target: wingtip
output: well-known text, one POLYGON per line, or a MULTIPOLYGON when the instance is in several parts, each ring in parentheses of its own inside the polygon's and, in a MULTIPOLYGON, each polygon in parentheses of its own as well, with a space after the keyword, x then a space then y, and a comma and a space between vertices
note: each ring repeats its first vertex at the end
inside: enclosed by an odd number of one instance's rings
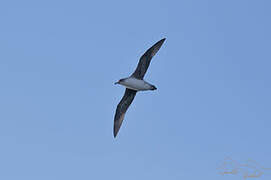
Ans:
POLYGON ((167 39, 165 38, 164 38, 159 41, 163 42, 167 39))
POLYGON ((160 48, 166 39, 167 38, 164 38, 160 40, 153 46, 159 46, 159 48, 160 48))
POLYGON ((114 130, 113 136, 115 137, 113 138, 116 138, 117 134, 114 130))
POLYGON ((119 130, 119 128, 118 128, 114 125, 113 133, 114 137, 115 138, 116 138, 119 130))

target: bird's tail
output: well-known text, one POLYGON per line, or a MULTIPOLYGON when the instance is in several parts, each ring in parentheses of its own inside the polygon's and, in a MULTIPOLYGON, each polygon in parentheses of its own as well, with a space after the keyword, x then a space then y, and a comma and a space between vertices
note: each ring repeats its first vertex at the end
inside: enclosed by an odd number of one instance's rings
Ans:
POLYGON ((151 90, 156 90, 157 88, 153 85, 151 85, 151 90))

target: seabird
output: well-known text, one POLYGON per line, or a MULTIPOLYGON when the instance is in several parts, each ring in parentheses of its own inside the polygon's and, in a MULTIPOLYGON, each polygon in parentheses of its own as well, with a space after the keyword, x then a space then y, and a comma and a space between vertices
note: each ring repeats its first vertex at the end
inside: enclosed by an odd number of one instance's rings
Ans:
POLYGON ((137 92, 137 91, 156 90, 157 88, 153 85, 147 82, 143 79, 146 72, 150 64, 152 58, 158 51, 164 42, 165 38, 159 41, 146 51, 141 57, 138 64, 136 69, 133 74, 129 77, 121 79, 117 82, 114 84, 119 84, 125 86, 126 88, 124 95, 118 105, 115 113, 114 122, 114 137, 116 137, 119 130, 123 121, 125 114, 128 108, 132 102, 137 92))

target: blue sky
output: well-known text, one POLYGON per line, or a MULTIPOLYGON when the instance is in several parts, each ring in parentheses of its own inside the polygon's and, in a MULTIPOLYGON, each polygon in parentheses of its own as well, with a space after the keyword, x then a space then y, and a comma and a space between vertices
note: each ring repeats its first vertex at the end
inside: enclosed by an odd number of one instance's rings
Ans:
MULTIPOLYGON (((241 174, 221 176, 217 168, 224 158, 229 157, 241 162, 252 159, 266 167, 271 167, 270 145, 271 109, 270 59, 271 25, 270 1, 235 0, 223 1, 186 0, 182 1, 80 1, 51 1, 21 1, 13 0, 0 2, 0 166, 0 179, 10 180, 109 179, 128 180, 147 179, 166 179, 177 180, 186 179, 233 180, 242 179, 241 174), (153 60, 144 79, 157 86, 158 90, 138 93, 126 116, 117 138, 113 138, 112 128, 115 109, 124 92, 124 88, 113 84, 118 79, 129 76, 134 70, 141 55, 156 42, 164 37, 168 38, 153 60)), ((267 171, 259 178, 263 180, 271 179, 271 172, 267 171)))

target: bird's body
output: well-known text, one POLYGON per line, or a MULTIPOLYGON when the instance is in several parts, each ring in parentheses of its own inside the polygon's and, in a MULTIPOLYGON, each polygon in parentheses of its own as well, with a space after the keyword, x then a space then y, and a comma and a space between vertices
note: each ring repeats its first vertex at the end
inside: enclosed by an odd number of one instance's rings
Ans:
POLYGON ((154 90, 157 88, 153 85, 152 85, 149 83, 143 80, 137 79, 133 77, 127 77, 129 78, 121 79, 123 80, 118 83, 120 84, 126 87, 126 88, 138 91, 154 90))
POLYGON ((125 86, 126 88, 125 93, 118 105, 116 111, 114 119, 114 136, 115 138, 120 128, 124 118, 126 112, 128 108, 132 102, 137 92, 137 91, 156 90, 157 88, 153 85, 143 80, 145 74, 150 64, 152 58, 158 51, 162 45, 165 40, 165 38, 159 41, 146 51, 141 57, 136 69, 133 74, 129 77, 127 78, 121 79, 117 82, 114 84, 119 84, 125 86))

